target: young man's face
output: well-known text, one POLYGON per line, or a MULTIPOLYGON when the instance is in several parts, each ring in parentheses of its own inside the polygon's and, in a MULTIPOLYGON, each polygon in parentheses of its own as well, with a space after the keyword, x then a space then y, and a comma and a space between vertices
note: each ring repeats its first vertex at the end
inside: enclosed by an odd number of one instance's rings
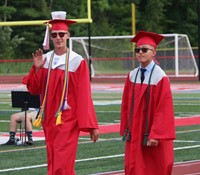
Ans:
POLYGON ((150 45, 146 44, 145 45, 141 45, 136 47, 135 50, 136 57, 139 62, 141 63, 142 67, 146 67, 153 59, 156 53, 156 51, 154 47, 150 45))
POLYGON ((53 41, 54 47, 55 48, 59 48, 66 47, 67 41, 68 38, 69 40, 70 34, 68 31, 60 30, 53 30, 55 31, 51 31, 51 40, 53 41))

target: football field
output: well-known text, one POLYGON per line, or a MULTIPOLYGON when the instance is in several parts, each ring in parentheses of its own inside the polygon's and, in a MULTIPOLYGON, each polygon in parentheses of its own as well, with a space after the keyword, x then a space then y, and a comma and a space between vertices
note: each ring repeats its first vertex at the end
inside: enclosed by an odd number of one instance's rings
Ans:
MULTIPOLYGON (((122 142, 119 132, 119 125, 120 111, 121 97, 123 89, 123 84, 99 83, 92 83, 92 95, 100 127, 100 132, 101 134, 98 142, 94 144, 90 140, 88 135, 82 132, 80 136, 76 162, 76 171, 77 175, 102 174, 123 174, 124 141, 122 142)), ((200 83, 172 83, 171 86, 173 95, 176 123, 176 139, 174 143, 175 158, 174 175, 181 175, 180 171, 182 171, 186 174, 190 175, 200 173, 199 162, 196 161, 200 159, 200 139, 199 135, 200 131, 200 83)), ((47 172, 45 143, 42 128, 34 128, 34 146, 0 146, 0 174, 5 175, 43 175, 47 172)), ((19 84, 1 84, 0 89, 0 144, 4 143, 8 138, 9 117, 13 113, 21 109, 12 108, 11 103, 10 94, 11 90, 21 89, 23 85, 19 84)))

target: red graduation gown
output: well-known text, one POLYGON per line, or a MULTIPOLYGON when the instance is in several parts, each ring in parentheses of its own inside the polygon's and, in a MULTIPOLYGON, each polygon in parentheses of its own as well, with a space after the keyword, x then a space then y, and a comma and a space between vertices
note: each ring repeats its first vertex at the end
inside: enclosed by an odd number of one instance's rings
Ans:
POLYGON ((126 142, 125 151, 125 171, 126 175, 171 175, 174 160, 173 143, 175 136, 174 113, 172 97, 169 80, 166 75, 160 67, 156 65, 152 75, 150 86, 150 92, 149 111, 148 115, 149 139, 159 139, 158 147, 151 147, 143 146, 142 144, 145 132, 146 103, 147 97, 147 90, 149 75, 146 76, 144 81, 141 86, 140 79, 140 73, 138 74, 135 87, 134 86, 135 77, 136 77, 137 68, 129 73, 125 83, 123 95, 122 99, 121 112, 120 134, 123 135, 126 128, 128 115, 130 110, 131 103, 133 90, 134 90, 134 107, 132 117, 131 127, 129 123, 129 127, 131 132, 131 142, 126 142))
MULTIPOLYGON (((58 67, 54 66, 55 67, 51 71, 49 82, 47 98, 44 113, 44 118, 42 124, 45 135, 47 149, 48 169, 48 175, 75 175, 74 167, 79 133, 81 131, 89 132, 93 128, 98 128, 97 120, 91 96, 91 92, 88 68, 86 61, 79 55, 72 51, 70 51, 69 60, 68 88, 67 99, 68 104, 70 107, 70 109, 64 110, 62 114, 62 119, 63 125, 56 125, 56 119, 55 115, 58 109, 60 102, 63 87, 65 70, 65 62, 66 54, 60 56, 61 63, 58 63, 58 67)), ((46 54, 47 59, 45 64, 39 72, 35 73, 35 67, 33 66, 28 75, 23 79, 23 83, 26 84, 28 89, 31 94, 41 94, 42 100, 44 96, 48 69, 48 65, 52 51, 46 54)), ((54 57, 60 57, 55 55, 54 55, 54 57)))

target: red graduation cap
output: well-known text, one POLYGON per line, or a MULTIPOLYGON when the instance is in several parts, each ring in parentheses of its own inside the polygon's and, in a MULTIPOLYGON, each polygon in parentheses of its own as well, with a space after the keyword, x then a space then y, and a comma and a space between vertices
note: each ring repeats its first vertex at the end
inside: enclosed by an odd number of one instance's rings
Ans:
POLYGON ((157 34, 152 32, 140 31, 135 35, 135 36, 132 40, 131 38, 131 42, 136 42, 137 44, 137 46, 148 44, 154 46, 156 49, 156 47, 161 41, 164 37, 163 35, 157 34))
POLYGON ((54 19, 56 20, 51 20, 47 23, 51 24, 51 30, 64 30, 68 31, 68 26, 77 22, 75 21, 65 19, 67 20, 62 20, 54 19))
POLYGON ((64 11, 56 11, 51 13, 52 16, 52 20, 51 20, 46 23, 51 24, 51 30, 68 30, 68 26, 71 24, 73 24, 77 22, 75 21, 66 19, 66 12, 64 11))
POLYGON ((66 19, 66 12, 64 11, 56 11, 51 13, 52 16, 52 20, 50 20, 44 23, 47 25, 46 30, 45 38, 44 39, 43 46, 44 50, 49 50, 49 34, 50 30, 63 30, 68 31, 68 26, 72 24, 76 23, 76 21, 66 19))

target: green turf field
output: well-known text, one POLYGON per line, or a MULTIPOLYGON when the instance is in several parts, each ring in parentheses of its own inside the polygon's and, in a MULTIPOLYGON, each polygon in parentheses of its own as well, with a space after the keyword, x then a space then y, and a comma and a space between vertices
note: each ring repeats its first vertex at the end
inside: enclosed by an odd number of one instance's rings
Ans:
MULTIPOLYGON (((94 144, 90 142, 88 137, 80 137, 76 161, 76 171, 77 175, 85 175, 94 173, 119 170, 123 169, 123 164, 124 142, 122 142, 118 132, 113 134, 102 134, 100 137, 98 142, 94 144)), ((46 153, 44 141, 36 141, 32 147, 18 146, 0 146, 0 175, 46 175, 46 153)), ((200 125, 195 125, 193 126, 177 127, 175 146, 175 162, 176 162, 200 159, 200 139, 199 135, 200 129, 200 125)), ((200 115, 200 93, 192 93, 185 93, 173 94, 175 113, 175 117, 181 117, 195 115, 200 115)), ((120 105, 99 105, 95 107, 97 114, 99 124, 112 123, 118 123, 120 115, 120 105)), ((9 93, 0 93, 0 120, 9 120, 10 114, 20 109, 14 109, 11 107, 9 93)), ((121 100, 121 93, 108 93, 93 93, 93 100, 97 102, 104 101, 121 100)), ((5 122, 0 122, 0 132, 7 132, 9 123, 4 121, 5 122)))

